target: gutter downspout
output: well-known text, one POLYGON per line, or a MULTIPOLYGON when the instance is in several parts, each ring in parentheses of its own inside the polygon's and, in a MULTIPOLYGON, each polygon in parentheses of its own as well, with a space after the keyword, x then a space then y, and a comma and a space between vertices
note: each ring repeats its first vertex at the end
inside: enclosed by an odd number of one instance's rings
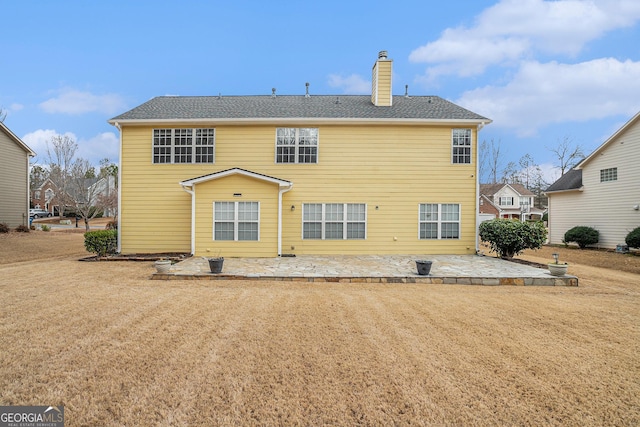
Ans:
POLYGON ((282 256, 282 214, 283 208, 282 204, 283 198, 283 194, 291 190, 293 186, 293 183, 289 183, 288 187, 280 187, 278 197, 278 220, 277 243, 277 250, 278 256, 282 256))
POLYGON ((22 214, 23 218, 22 219, 22 224, 28 227, 30 226, 29 218, 28 214, 30 210, 31 193, 30 186, 30 171, 31 173, 30 159, 35 156, 28 153, 26 157, 27 180, 26 193, 27 197, 26 198, 26 217, 24 211, 22 214))
POLYGON ((480 193, 479 190, 479 186, 480 178, 478 174, 479 172, 479 133, 481 129, 485 126, 485 122, 481 122, 477 127, 476 136, 476 162, 475 183, 476 187, 475 206, 476 215, 475 238, 475 253, 476 255, 480 253, 479 242, 479 227, 480 223, 479 202, 480 193))
POLYGON ((191 255, 195 255, 195 198, 195 187, 191 185, 191 190, 187 189, 187 186, 181 184, 183 190, 191 195, 191 255))
POLYGON ((122 129, 119 123, 115 121, 114 125, 118 129, 119 133, 119 154, 118 177, 118 213, 117 238, 117 248, 116 250, 119 255, 121 253, 122 241, 122 224, 121 217, 122 213, 121 209, 122 205, 122 165, 123 143, 122 129))

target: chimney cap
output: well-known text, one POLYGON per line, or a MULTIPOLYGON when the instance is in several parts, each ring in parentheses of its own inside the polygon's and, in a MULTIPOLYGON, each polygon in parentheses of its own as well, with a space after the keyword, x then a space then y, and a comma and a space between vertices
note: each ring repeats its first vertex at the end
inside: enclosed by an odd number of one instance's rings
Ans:
POLYGON ((387 59, 388 53, 386 50, 381 50, 383 51, 379 51, 378 55, 378 59, 387 59))

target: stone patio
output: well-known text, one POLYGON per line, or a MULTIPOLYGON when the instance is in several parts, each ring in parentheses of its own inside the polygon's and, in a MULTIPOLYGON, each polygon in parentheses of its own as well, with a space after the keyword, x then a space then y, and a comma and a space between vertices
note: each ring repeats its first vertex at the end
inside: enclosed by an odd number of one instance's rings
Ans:
POLYGON ((203 257, 192 257, 174 264, 168 273, 154 273, 152 279, 158 280, 261 280, 284 281, 361 283, 414 283, 437 284, 493 285, 509 285, 578 286, 578 277, 567 275, 560 277, 551 276, 546 268, 537 268, 533 266, 507 261, 493 257, 472 255, 414 255, 348 256, 344 255, 326 256, 303 256, 292 257, 258 258, 225 258, 222 274, 211 274, 207 259, 203 257), (430 274, 426 276, 418 275, 415 260, 429 260, 433 262, 430 274))

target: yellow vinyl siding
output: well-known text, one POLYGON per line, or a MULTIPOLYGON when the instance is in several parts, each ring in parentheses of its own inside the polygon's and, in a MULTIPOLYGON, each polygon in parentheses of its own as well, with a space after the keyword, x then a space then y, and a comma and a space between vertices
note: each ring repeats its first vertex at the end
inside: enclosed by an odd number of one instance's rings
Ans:
MULTIPOLYGON (((293 182, 293 189, 283 195, 282 254, 373 254, 388 253, 461 254, 474 253, 476 198, 475 164, 451 164, 451 126, 383 125, 298 125, 294 127, 318 127, 318 164, 275 164, 275 128, 293 126, 275 123, 271 125, 216 126, 215 164, 152 164, 152 127, 123 126, 121 233, 123 253, 191 251, 191 196, 177 184, 181 181, 235 167, 293 182), (365 203, 367 207, 367 240, 302 240, 302 203, 365 203), (459 203, 461 212, 460 240, 418 240, 418 207, 420 203, 459 203)), ((244 249, 237 251, 230 246, 224 246, 225 256, 271 256, 276 255, 277 205, 278 186, 274 184, 244 177, 227 177, 196 185, 196 255, 211 255, 205 251, 212 239, 213 202, 218 193, 234 191, 223 200, 234 201, 233 192, 243 193, 242 201, 260 201, 260 242, 231 242, 244 249)), ((472 160, 477 146, 476 133, 473 128, 472 160)))
POLYGON ((236 175, 209 181, 196 185, 196 254, 204 256, 227 256, 236 257, 251 256, 266 257, 277 256, 277 224, 278 202, 278 185, 247 177, 236 175), (215 201, 234 202, 259 202, 259 241, 214 241, 213 236, 213 205, 215 201), (241 196, 233 196, 237 193, 241 196))
POLYGON ((392 106, 392 60, 381 60, 376 62, 372 75, 372 102, 378 106, 392 106))

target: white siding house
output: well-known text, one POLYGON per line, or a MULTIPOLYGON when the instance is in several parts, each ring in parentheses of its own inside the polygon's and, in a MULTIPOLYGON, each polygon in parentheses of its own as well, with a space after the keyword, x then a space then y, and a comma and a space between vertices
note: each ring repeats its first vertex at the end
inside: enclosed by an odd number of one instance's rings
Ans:
POLYGON ((612 248, 624 243, 626 235, 632 230, 640 225, 640 111, 598 148, 572 170, 549 187, 546 192, 549 198, 549 239, 551 244, 561 244, 566 231, 575 226, 589 226, 598 230, 600 234, 599 247, 612 248))

